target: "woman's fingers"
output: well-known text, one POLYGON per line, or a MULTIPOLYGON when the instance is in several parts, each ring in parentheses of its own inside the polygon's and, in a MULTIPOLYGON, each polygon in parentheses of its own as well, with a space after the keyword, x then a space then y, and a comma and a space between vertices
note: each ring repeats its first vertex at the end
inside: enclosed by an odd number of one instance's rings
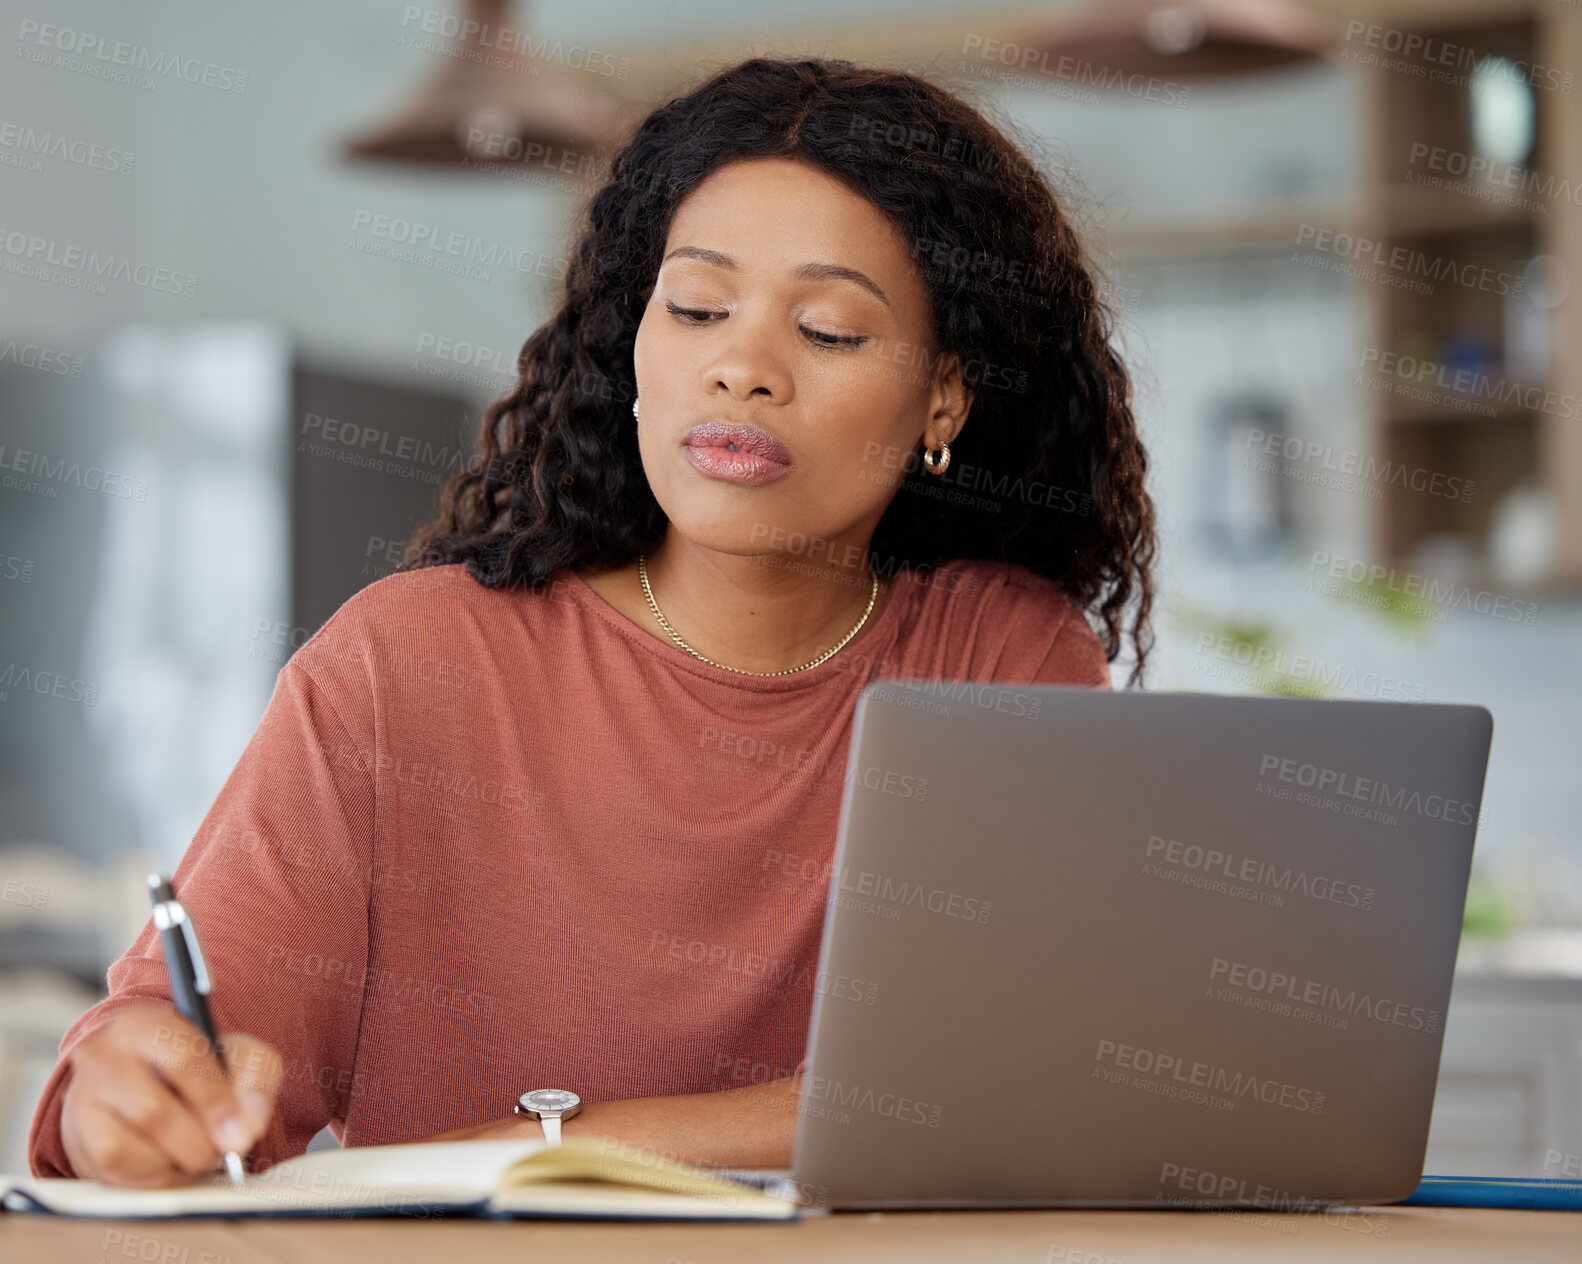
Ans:
POLYGON ((126 1021, 117 1025, 113 1062, 105 1067, 102 1078, 108 1081, 132 1073, 129 1065, 143 1065, 158 1075, 202 1126, 216 1150, 242 1150, 250 1146, 256 1134, 244 1120, 242 1109, 225 1070, 215 1058, 210 1042, 197 1028, 173 1012, 151 1010, 127 1012, 126 1021))
POLYGON ((209 1042, 196 1027, 171 1010, 140 1005, 123 1011, 73 1049, 71 1078, 62 1107, 62 1136, 73 1171, 112 1183, 147 1185, 174 1184, 213 1169, 223 1150, 248 1151, 267 1127, 283 1077, 283 1059, 271 1045, 241 1032, 221 1035, 227 1066, 221 1067, 209 1042))
MULTIPOLYGON (((78 1094, 72 1110, 63 1113, 62 1140, 76 1176, 108 1184, 144 1187, 160 1187, 182 1183, 189 1179, 154 1142, 144 1136, 125 1119, 85 1094, 78 1094)), ((68 1099, 78 1086, 74 1083, 68 1090, 68 1099)))
MULTIPOLYGON (((172 1056, 157 1045, 145 1045, 138 1025, 131 1022, 114 1031, 109 1028, 83 1043, 74 1054, 72 1093, 85 1099, 161 1149, 173 1170, 194 1174, 207 1170, 217 1160, 220 1148, 214 1144, 208 1125, 170 1085, 166 1064, 172 1056)), ((90 1116, 95 1126, 104 1123, 102 1115, 90 1116)))

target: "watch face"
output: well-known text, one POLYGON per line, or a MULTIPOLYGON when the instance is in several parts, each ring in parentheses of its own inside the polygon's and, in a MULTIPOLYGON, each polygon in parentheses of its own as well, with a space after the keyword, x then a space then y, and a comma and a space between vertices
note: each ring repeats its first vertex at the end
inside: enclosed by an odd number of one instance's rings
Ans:
POLYGON ((542 1112, 563 1112, 580 1104, 580 1099, 576 1094, 566 1090, 554 1089, 533 1090, 522 1095, 520 1102, 523 1107, 542 1112))

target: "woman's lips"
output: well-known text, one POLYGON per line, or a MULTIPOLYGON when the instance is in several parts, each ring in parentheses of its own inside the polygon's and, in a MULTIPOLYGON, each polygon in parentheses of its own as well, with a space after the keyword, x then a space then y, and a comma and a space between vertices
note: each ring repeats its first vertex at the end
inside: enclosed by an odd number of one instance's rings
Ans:
POLYGON ((683 439, 688 460, 701 472, 720 479, 747 485, 758 485, 778 480, 792 472, 792 457, 783 444, 758 428, 748 425, 711 421, 691 427, 683 439))

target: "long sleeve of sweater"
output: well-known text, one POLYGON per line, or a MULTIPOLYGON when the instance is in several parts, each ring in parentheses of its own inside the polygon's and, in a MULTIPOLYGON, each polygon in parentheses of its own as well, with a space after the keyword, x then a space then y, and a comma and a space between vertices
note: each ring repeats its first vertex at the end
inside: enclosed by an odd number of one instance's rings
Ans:
MULTIPOLYGON (((355 752, 371 749, 368 734, 346 724, 306 670, 290 662, 280 672, 265 713, 174 874, 174 886, 197 926, 213 982, 210 1005, 218 1031, 246 1031, 285 1053, 285 1078, 269 1128, 252 1153, 258 1168, 302 1152, 320 1128, 343 1116, 352 1076, 368 951, 368 892, 374 805, 373 779, 355 752)), ((74 1176, 60 1137, 61 1105, 71 1077, 70 1052, 129 1005, 172 1005, 161 947, 150 922, 108 973, 109 996, 84 1014, 62 1039, 62 1054, 37 1107, 28 1142, 32 1172, 41 1177, 74 1176)))

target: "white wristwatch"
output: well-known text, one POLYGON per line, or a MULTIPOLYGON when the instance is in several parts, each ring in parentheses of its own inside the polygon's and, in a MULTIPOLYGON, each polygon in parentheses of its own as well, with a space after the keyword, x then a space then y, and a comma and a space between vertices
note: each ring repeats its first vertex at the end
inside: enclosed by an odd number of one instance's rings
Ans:
POLYGON ((561 1144, 561 1121, 572 1117, 580 1111, 581 1100, 575 1093, 560 1089, 540 1089, 523 1093, 514 1109, 513 1113, 536 1119, 540 1122, 547 1146, 557 1146, 561 1144))

